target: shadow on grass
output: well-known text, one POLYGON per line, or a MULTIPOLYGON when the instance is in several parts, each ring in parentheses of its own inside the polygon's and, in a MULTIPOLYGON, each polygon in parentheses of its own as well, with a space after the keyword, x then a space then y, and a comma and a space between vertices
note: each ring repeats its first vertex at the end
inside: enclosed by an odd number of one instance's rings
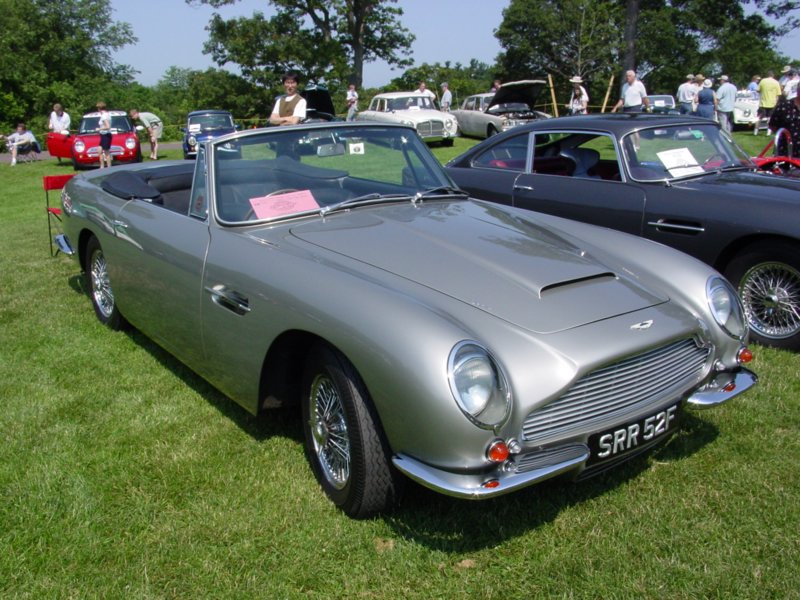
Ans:
POLYGON ((457 553, 468 552, 490 548, 506 540, 517 537, 554 521, 563 510, 601 496, 638 476, 651 467, 651 462, 668 463, 679 461, 690 456, 715 439, 720 433, 715 426, 689 413, 684 413, 681 429, 667 443, 595 477, 575 483, 564 478, 550 480, 507 495, 484 501, 460 500, 441 495, 413 483, 409 485, 401 505, 392 513, 383 517, 386 523, 394 529, 397 535, 434 550, 457 553))
MULTIPOLYGON (((122 331, 132 341, 147 352, 160 364, 170 371, 187 386, 207 401, 224 416, 257 441, 261 441, 277 436, 287 438, 297 442, 303 442, 303 433, 297 407, 270 409, 257 416, 250 413, 218 390, 175 357, 137 329, 129 325, 122 331)), ((74 292, 89 297, 84 275, 74 275, 68 279, 69 286, 74 292)), ((92 310, 90 302, 87 309, 92 310)))

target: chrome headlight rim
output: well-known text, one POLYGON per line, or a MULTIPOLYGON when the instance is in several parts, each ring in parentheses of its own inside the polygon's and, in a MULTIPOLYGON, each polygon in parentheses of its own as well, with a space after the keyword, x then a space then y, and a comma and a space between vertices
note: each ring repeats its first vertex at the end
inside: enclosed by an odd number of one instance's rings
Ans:
POLYGON ((128 137, 125 141, 125 145, 128 150, 133 150, 136 148, 137 142, 137 138, 132 137, 128 137))
POLYGON ((86 149, 86 145, 85 145, 84 141, 79 139, 75 141, 74 146, 73 146, 75 151, 79 153, 83 153, 86 149))
POLYGON ((708 278, 706 286, 706 294, 709 310, 716 323, 727 335, 738 340, 743 340, 748 331, 743 308, 739 297, 735 290, 729 282, 723 278, 715 275, 708 278))
POLYGON ((508 419, 511 413, 512 397, 506 375, 499 363, 485 346, 473 340, 462 340, 453 347, 448 358, 447 373, 450 390, 457 405, 468 420, 481 429, 494 430, 502 426, 508 419), (473 382, 477 385, 465 387, 468 382, 473 382), (490 380, 492 389, 488 390, 487 385, 490 380))

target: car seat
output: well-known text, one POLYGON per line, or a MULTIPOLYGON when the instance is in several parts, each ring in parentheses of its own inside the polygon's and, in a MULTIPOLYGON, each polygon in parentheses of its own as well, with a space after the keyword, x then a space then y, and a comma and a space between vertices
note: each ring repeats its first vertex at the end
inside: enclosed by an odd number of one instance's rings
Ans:
POLYGON ((569 159, 575 163, 575 169, 571 176, 575 177, 594 178, 599 178, 599 176, 588 172, 595 167, 599 161, 600 157, 599 152, 593 149, 585 148, 565 148, 560 151, 560 156, 569 159))

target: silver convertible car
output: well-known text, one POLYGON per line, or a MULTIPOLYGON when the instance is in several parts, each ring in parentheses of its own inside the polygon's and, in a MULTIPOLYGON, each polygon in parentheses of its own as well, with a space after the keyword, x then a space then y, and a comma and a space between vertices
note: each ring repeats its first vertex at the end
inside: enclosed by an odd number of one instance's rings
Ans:
POLYGON ((684 409, 715 406, 750 388, 757 378, 742 365, 751 359, 742 309, 733 288, 712 268, 670 248, 612 230, 470 199, 456 188, 414 130, 402 125, 334 123, 242 131, 206 142, 196 160, 106 169, 73 178, 63 191, 64 232, 56 241, 85 270, 90 300, 100 321, 113 329, 132 324, 253 414, 278 405, 296 406, 302 417, 308 459, 319 484, 335 505, 354 518, 390 509, 408 478, 447 495, 474 499, 494 497, 559 475, 578 479, 600 472, 665 440, 677 429, 684 409), (241 152, 221 152, 230 143, 241 152))

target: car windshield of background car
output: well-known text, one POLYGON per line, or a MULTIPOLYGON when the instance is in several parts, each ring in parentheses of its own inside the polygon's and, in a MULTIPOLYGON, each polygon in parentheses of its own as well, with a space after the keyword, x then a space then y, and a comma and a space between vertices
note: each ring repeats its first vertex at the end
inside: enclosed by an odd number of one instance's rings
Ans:
POLYGON ((448 187, 452 184, 426 146, 415 133, 399 128, 373 127, 274 130, 241 136, 235 141, 240 154, 216 152, 214 160, 217 215, 225 223, 238 225, 253 220, 279 220, 318 213, 324 208, 369 195, 377 201, 383 198, 408 201, 417 194, 433 188, 448 187))
MULTIPOLYGON (((133 130, 130 120, 125 115, 111 116, 111 129, 112 133, 119 132, 128 132, 133 130)), ((82 119, 78 134, 86 134, 97 133, 99 130, 99 116, 95 117, 86 117, 82 119)))
POLYGON ((674 180, 689 177, 694 177, 721 170, 736 168, 754 168, 746 153, 715 125, 701 125, 695 126, 684 125, 661 127, 641 130, 627 135, 622 142, 628 156, 632 178, 641 181, 653 181, 674 180))
POLYGON ((190 117, 188 124, 189 126, 189 131, 192 132, 201 130, 208 131, 220 129, 233 129, 233 123, 231 117, 227 115, 201 115, 194 117, 190 117))

